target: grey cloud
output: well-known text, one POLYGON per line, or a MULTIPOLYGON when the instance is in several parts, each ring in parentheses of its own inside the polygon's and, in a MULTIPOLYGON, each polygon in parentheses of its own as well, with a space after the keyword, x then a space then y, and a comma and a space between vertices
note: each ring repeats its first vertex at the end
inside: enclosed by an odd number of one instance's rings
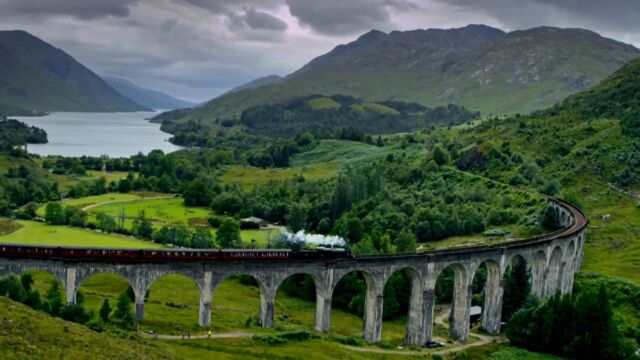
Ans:
POLYGON ((284 31, 289 27, 286 23, 278 18, 269 14, 265 12, 259 11, 252 7, 245 14, 246 22, 251 28, 256 29, 262 29, 280 31, 284 31))
POLYGON ((239 10, 257 6, 263 9, 272 9, 283 3, 282 0, 264 0, 260 1, 248 0, 173 0, 176 2, 185 3, 205 9, 215 14, 221 14, 226 15, 230 13, 236 12, 239 10))
POLYGON ((324 0, 320 1, 314 0, 287 0, 290 12, 302 24, 309 26, 317 32, 330 35, 340 35, 351 34, 379 27, 385 28, 391 20, 390 10, 405 11, 413 10, 418 6, 408 0, 324 0))
POLYGON ((130 6, 139 0, 0 0, 1 13, 3 16, 24 15, 33 17, 57 15, 67 15, 82 19, 90 20, 109 16, 124 17, 130 14, 130 6))
POLYGON ((640 16, 640 1, 634 0, 523 0, 516 1, 509 0, 435 0, 443 4, 484 13, 513 28, 525 28, 538 25, 596 27, 606 31, 638 31, 640 24, 638 20, 640 16))

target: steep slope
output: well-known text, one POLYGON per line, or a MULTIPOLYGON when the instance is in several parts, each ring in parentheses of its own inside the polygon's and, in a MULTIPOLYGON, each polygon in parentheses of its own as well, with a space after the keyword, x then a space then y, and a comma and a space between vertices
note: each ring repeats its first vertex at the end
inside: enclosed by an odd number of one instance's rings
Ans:
POLYGON ((64 359, 95 358, 106 359, 173 359, 157 347, 131 336, 130 339, 123 339, 108 335, 95 332, 84 326, 54 318, 47 314, 35 311, 28 307, 0 296, 0 348, 4 350, 1 356, 5 359, 64 359))
POLYGON ((266 75, 268 76, 261 77, 235 87, 222 94, 225 95, 249 89, 253 89, 264 86, 269 85, 281 83, 285 79, 278 75, 266 75))
POLYGON ((259 104, 282 101, 292 97, 311 94, 329 95, 339 93, 376 101, 389 99, 416 102, 429 106, 453 103, 487 114, 524 112, 549 106, 569 95, 594 85, 624 64, 640 55, 640 51, 632 46, 608 39, 588 30, 544 27, 506 33, 483 25, 470 25, 464 28, 444 30, 435 29, 385 33, 373 30, 351 43, 339 46, 330 52, 315 59, 279 83, 241 91, 219 97, 190 113, 189 118, 206 120, 218 117, 238 117, 244 109, 259 104))
POLYGON ((151 109, 155 109, 168 110, 180 108, 188 108, 194 106, 195 104, 174 97, 164 93, 140 87, 133 83, 125 79, 107 76, 102 77, 107 83, 107 84, 124 96, 134 101, 139 104, 151 109))
POLYGON ((637 116, 629 114, 640 114, 640 61, 636 59, 593 88, 570 97, 556 106, 530 115, 488 120, 475 127, 463 129, 451 135, 458 142, 457 166, 462 170, 475 172, 501 181, 562 197, 582 207, 591 221, 583 270, 628 278, 640 284, 640 229, 637 221, 640 210, 640 127, 637 116))
POLYGON ((16 108, 21 108, 33 111, 130 111, 144 110, 144 107, 126 98, 110 87, 99 77, 63 51, 54 47, 24 31, 0 31, 0 103, 16 108))

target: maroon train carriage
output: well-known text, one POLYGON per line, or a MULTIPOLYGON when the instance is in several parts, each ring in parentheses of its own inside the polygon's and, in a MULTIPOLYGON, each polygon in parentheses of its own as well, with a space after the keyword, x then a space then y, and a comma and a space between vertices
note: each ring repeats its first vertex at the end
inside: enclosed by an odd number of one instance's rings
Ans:
POLYGON ((333 259, 352 256, 343 249, 332 249, 320 248, 313 250, 303 250, 295 251, 288 249, 254 249, 250 250, 236 249, 210 249, 200 250, 176 248, 172 249, 121 249, 99 248, 30 246, 8 244, 0 246, 0 257, 43 259, 99 261, 126 261, 136 262, 173 261, 239 261, 278 260, 333 259))

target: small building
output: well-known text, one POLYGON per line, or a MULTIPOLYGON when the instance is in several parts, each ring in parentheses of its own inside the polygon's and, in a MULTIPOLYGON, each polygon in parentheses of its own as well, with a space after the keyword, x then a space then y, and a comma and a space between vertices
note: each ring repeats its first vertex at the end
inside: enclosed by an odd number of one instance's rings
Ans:
POLYGON ((472 306, 470 309, 470 326, 472 326, 480 322, 482 314, 482 307, 478 306, 472 306))
POLYGON ((268 223, 266 220, 253 216, 249 217, 248 217, 241 219, 241 222, 248 223, 252 223, 256 224, 260 227, 265 227, 269 224, 268 223))

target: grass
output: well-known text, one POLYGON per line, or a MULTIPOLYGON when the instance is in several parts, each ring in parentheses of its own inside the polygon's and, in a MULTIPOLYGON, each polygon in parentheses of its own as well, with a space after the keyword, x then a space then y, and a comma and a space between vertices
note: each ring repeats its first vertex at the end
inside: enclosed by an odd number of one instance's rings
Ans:
POLYGON ((258 185, 263 185, 273 180, 283 180, 298 176, 302 176, 308 180, 314 180, 327 178, 333 176, 339 168, 339 164, 326 163, 318 164, 280 168, 266 169, 237 165, 228 167, 218 179, 224 184, 238 184, 245 190, 250 190, 258 185))
POLYGON ((138 218, 141 211, 144 211, 146 218, 153 222, 172 223, 189 223, 190 219, 207 218, 214 213, 205 208, 195 207, 188 207, 184 205, 184 200, 180 198, 158 199, 141 199, 118 203, 107 203, 93 207, 88 210, 89 214, 94 215, 101 212, 112 216, 117 217, 121 210, 124 209, 124 214, 127 219, 134 219, 138 218))
POLYGON ((332 109, 339 108, 340 104, 334 100, 330 98, 322 97, 317 97, 319 98, 315 98, 308 101, 309 107, 310 105, 313 110, 332 109))
POLYGON ((16 221, 21 227, 6 235, 0 236, 0 243, 6 243, 30 245, 61 246, 85 246, 115 248, 157 248, 163 246, 147 241, 139 240, 128 237, 109 234, 103 234, 98 232, 87 230, 63 226, 54 226, 32 221, 26 221, 20 220, 16 221))
POLYGON ((85 358, 98 359, 172 359, 157 345, 140 339, 134 336, 125 336, 121 338, 94 332, 81 325, 67 322, 33 310, 21 304, 12 301, 0 296, 0 347, 3 359, 80 359, 85 358))

